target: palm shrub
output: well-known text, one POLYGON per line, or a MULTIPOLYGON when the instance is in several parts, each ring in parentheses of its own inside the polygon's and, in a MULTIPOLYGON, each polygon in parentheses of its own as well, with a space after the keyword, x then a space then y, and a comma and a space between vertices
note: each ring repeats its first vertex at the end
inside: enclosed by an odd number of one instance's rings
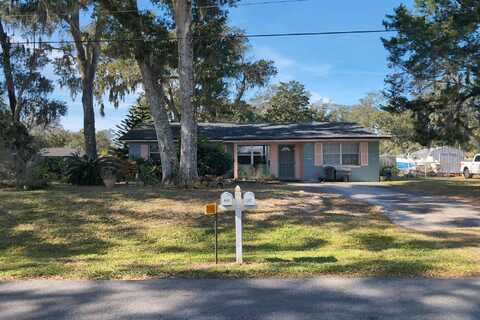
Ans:
POLYGON ((116 180, 117 175, 121 168, 121 165, 119 160, 113 156, 106 156, 95 159, 91 159, 86 156, 80 157, 79 155, 75 155, 67 161, 67 167, 66 174, 68 182, 75 185, 102 185, 105 180, 116 180))
POLYGON ((67 181, 72 184, 77 185, 103 185, 101 174, 99 159, 92 159, 85 156, 82 157, 77 154, 67 160, 67 168, 66 173, 67 181))

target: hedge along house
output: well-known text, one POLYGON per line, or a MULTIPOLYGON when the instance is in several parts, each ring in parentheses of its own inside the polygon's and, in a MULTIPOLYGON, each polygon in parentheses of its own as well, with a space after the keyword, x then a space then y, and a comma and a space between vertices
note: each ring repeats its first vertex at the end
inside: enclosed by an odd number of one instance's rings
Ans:
MULTIPOLYGON (((270 177, 282 180, 292 180, 317 181, 325 177, 325 167, 332 167, 349 173, 351 181, 379 181, 379 140, 390 138, 372 132, 354 123, 325 123, 314 122, 308 123, 273 124, 262 123, 248 124, 220 123, 198 123, 198 134, 212 142, 221 143, 227 152, 233 157, 233 171, 231 175, 236 179, 255 179, 263 177, 270 177)), ((156 138, 156 134, 152 125, 145 124, 135 127, 119 139, 129 145, 130 157, 156 160, 160 160, 156 138)), ((179 123, 172 123, 173 134, 179 137, 179 123)))

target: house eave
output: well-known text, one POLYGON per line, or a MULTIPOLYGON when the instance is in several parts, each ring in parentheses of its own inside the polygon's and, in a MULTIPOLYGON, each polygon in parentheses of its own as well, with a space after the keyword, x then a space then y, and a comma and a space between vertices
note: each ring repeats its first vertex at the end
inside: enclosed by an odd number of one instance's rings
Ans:
MULTIPOLYGON (((276 139, 262 138, 264 139, 256 138, 232 139, 209 139, 208 141, 214 142, 233 143, 239 143, 252 142, 261 143, 274 142, 278 143, 287 142, 303 142, 326 141, 374 141, 387 140, 392 138, 387 136, 363 137, 359 137, 343 136, 341 137, 333 137, 311 138, 298 138, 280 139, 276 139)), ((127 143, 156 143, 158 140, 150 139, 146 139, 144 140, 120 140, 127 143)))

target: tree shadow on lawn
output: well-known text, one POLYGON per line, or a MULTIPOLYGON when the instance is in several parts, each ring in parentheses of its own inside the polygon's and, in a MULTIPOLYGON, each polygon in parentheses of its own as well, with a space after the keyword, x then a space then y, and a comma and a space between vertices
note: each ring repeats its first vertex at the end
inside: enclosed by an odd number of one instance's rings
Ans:
MULTIPOLYGON (((62 187, 47 191, 55 194, 36 192, 21 194, 17 197, 0 196, 6 214, 0 216, 0 250, 21 248, 23 256, 55 262, 61 261, 70 262, 80 255, 103 255, 120 246, 119 240, 134 241, 139 253, 158 254, 179 254, 176 262, 188 263, 192 256, 211 254, 213 235, 213 218, 198 212, 191 212, 187 215, 175 216, 166 206, 139 214, 135 209, 114 205, 120 200, 135 200, 139 205, 151 199, 165 198, 181 202, 188 198, 196 209, 205 197, 212 200, 218 197, 218 190, 188 190, 177 200, 178 190, 148 190, 146 195, 142 195, 142 189, 132 191, 122 187, 109 192, 103 188, 85 188, 62 187), (187 227, 183 232, 195 230, 197 238, 176 244, 171 242, 175 237, 166 242, 160 239, 145 235, 163 225, 171 225, 173 230, 182 225, 187 227)), ((254 263, 265 262, 274 264, 279 262, 269 261, 259 256, 278 255, 281 260, 284 253, 315 251, 328 244, 321 230, 335 230, 335 232, 348 234, 356 242, 348 243, 346 249, 360 249, 375 252, 391 249, 411 249, 430 250, 479 246, 480 240, 478 234, 465 235, 460 231, 454 234, 443 232, 431 233, 424 237, 417 237, 403 231, 393 235, 381 233, 385 230, 397 229, 385 217, 371 212, 372 208, 362 203, 352 202, 344 198, 325 194, 292 191, 278 186, 266 186, 274 191, 257 192, 257 199, 264 202, 282 200, 270 208, 245 214, 244 228, 246 233, 245 248, 254 263), (315 236, 296 233, 296 227, 320 228, 315 236), (290 232, 286 242, 272 237, 279 229, 290 232), (348 210, 361 212, 361 215, 349 214, 348 210), (337 208, 343 205, 348 209, 337 208)), ((329 272, 351 272, 355 269, 384 273, 400 271, 402 265, 416 274, 422 274, 430 267, 419 262, 398 262, 385 260, 379 265, 379 260, 367 260, 345 265, 334 256, 324 257, 320 255, 307 257, 303 255, 287 259, 286 264, 333 264, 321 270, 329 272)), ((223 254, 233 255, 234 249, 234 215, 230 213, 219 215, 220 234, 228 244, 221 244, 223 254)), ((165 260, 166 265, 150 267, 148 261, 144 264, 148 274, 169 270, 169 260, 165 260)), ((95 278, 122 273, 118 270, 100 271, 90 276, 95 278)), ((130 274, 142 271, 142 263, 125 263, 136 267, 130 274)), ((175 268, 171 273, 181 276, 183 271, 175 268)), ((197 276, 205 271, 198 271, 197 276)))
MULTIPOLYGON (((306 251, 315 250, 325 245, 328 242, 319 238, 303 238, 297 243, 256 243, 252 244, 246 243, 243 246, 244 250, 251 253, 260 252, 271 252, 294 251, 306 251)), ((268 232, 268 228, 267 230, 262 230, 262 232, 268 232)))
POLYGON ((333 263, 339 261, 333 256, 306 256, 304 257, 295 257, 292 259, 286 259, 275 257, 269 257, 264 259, 264 261, 272 263, 326 263, 333 263))
POLYGON ((89 255, 103 255, 117 245, 105 235, 114 232, 117 237, 123 235, 127 237, 138 237, 141 231, 124 225, 122 220, 117 218, 119 213, 124 216, 129 216, 130 212, 124 209, 112 216, 106 204, 99 201, 84 201, 78 202, 78 197, 73 193, 67 193, 60 190, 53 190, 49 189, 42 192, 18 192, 14 190, 12 194, 4 195, 0 194, 0 199, 4 212, 0 216, 0 250, 7 252, 14 252, 18 255, 46 262, 50 261, 54 262, 69 261, 76 256, 89 255), (55 196, 50 192, 56 192, 55 196))

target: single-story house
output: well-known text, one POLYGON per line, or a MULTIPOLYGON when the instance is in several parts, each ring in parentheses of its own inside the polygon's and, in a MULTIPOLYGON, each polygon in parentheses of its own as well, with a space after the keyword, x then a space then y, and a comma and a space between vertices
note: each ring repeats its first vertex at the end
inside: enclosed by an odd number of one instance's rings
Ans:
MULTIPOLYGON (((273 177, 282 180, 293 180, 316 181, 326 176, 325 167, 332 167, 349 173, 351 181, 379 181, 379 141, 390 137, 372 132, 354 123, 326 122, 271 124, 267 123, 198 123, 198 135, 214 142, 221 143, 233 159, 233 178, 240 179, 257 178, 263 176, 273 177)), ((159 155, 155 131, 152 124, 143 124, 134 128, 119 139, 129 144, 130 157, 159 160, 159 155)), ((180 128, 178 123, 172 123, 173 134, 178 137, 180 128)))
POLYGON ((56 147, 52 148, 45 148, 40 150, 40 156, 47 158, 64 158, 73 157, 76 153, 80 156, 84 156, 85 154, 83 151, 72 148, 56 147))

